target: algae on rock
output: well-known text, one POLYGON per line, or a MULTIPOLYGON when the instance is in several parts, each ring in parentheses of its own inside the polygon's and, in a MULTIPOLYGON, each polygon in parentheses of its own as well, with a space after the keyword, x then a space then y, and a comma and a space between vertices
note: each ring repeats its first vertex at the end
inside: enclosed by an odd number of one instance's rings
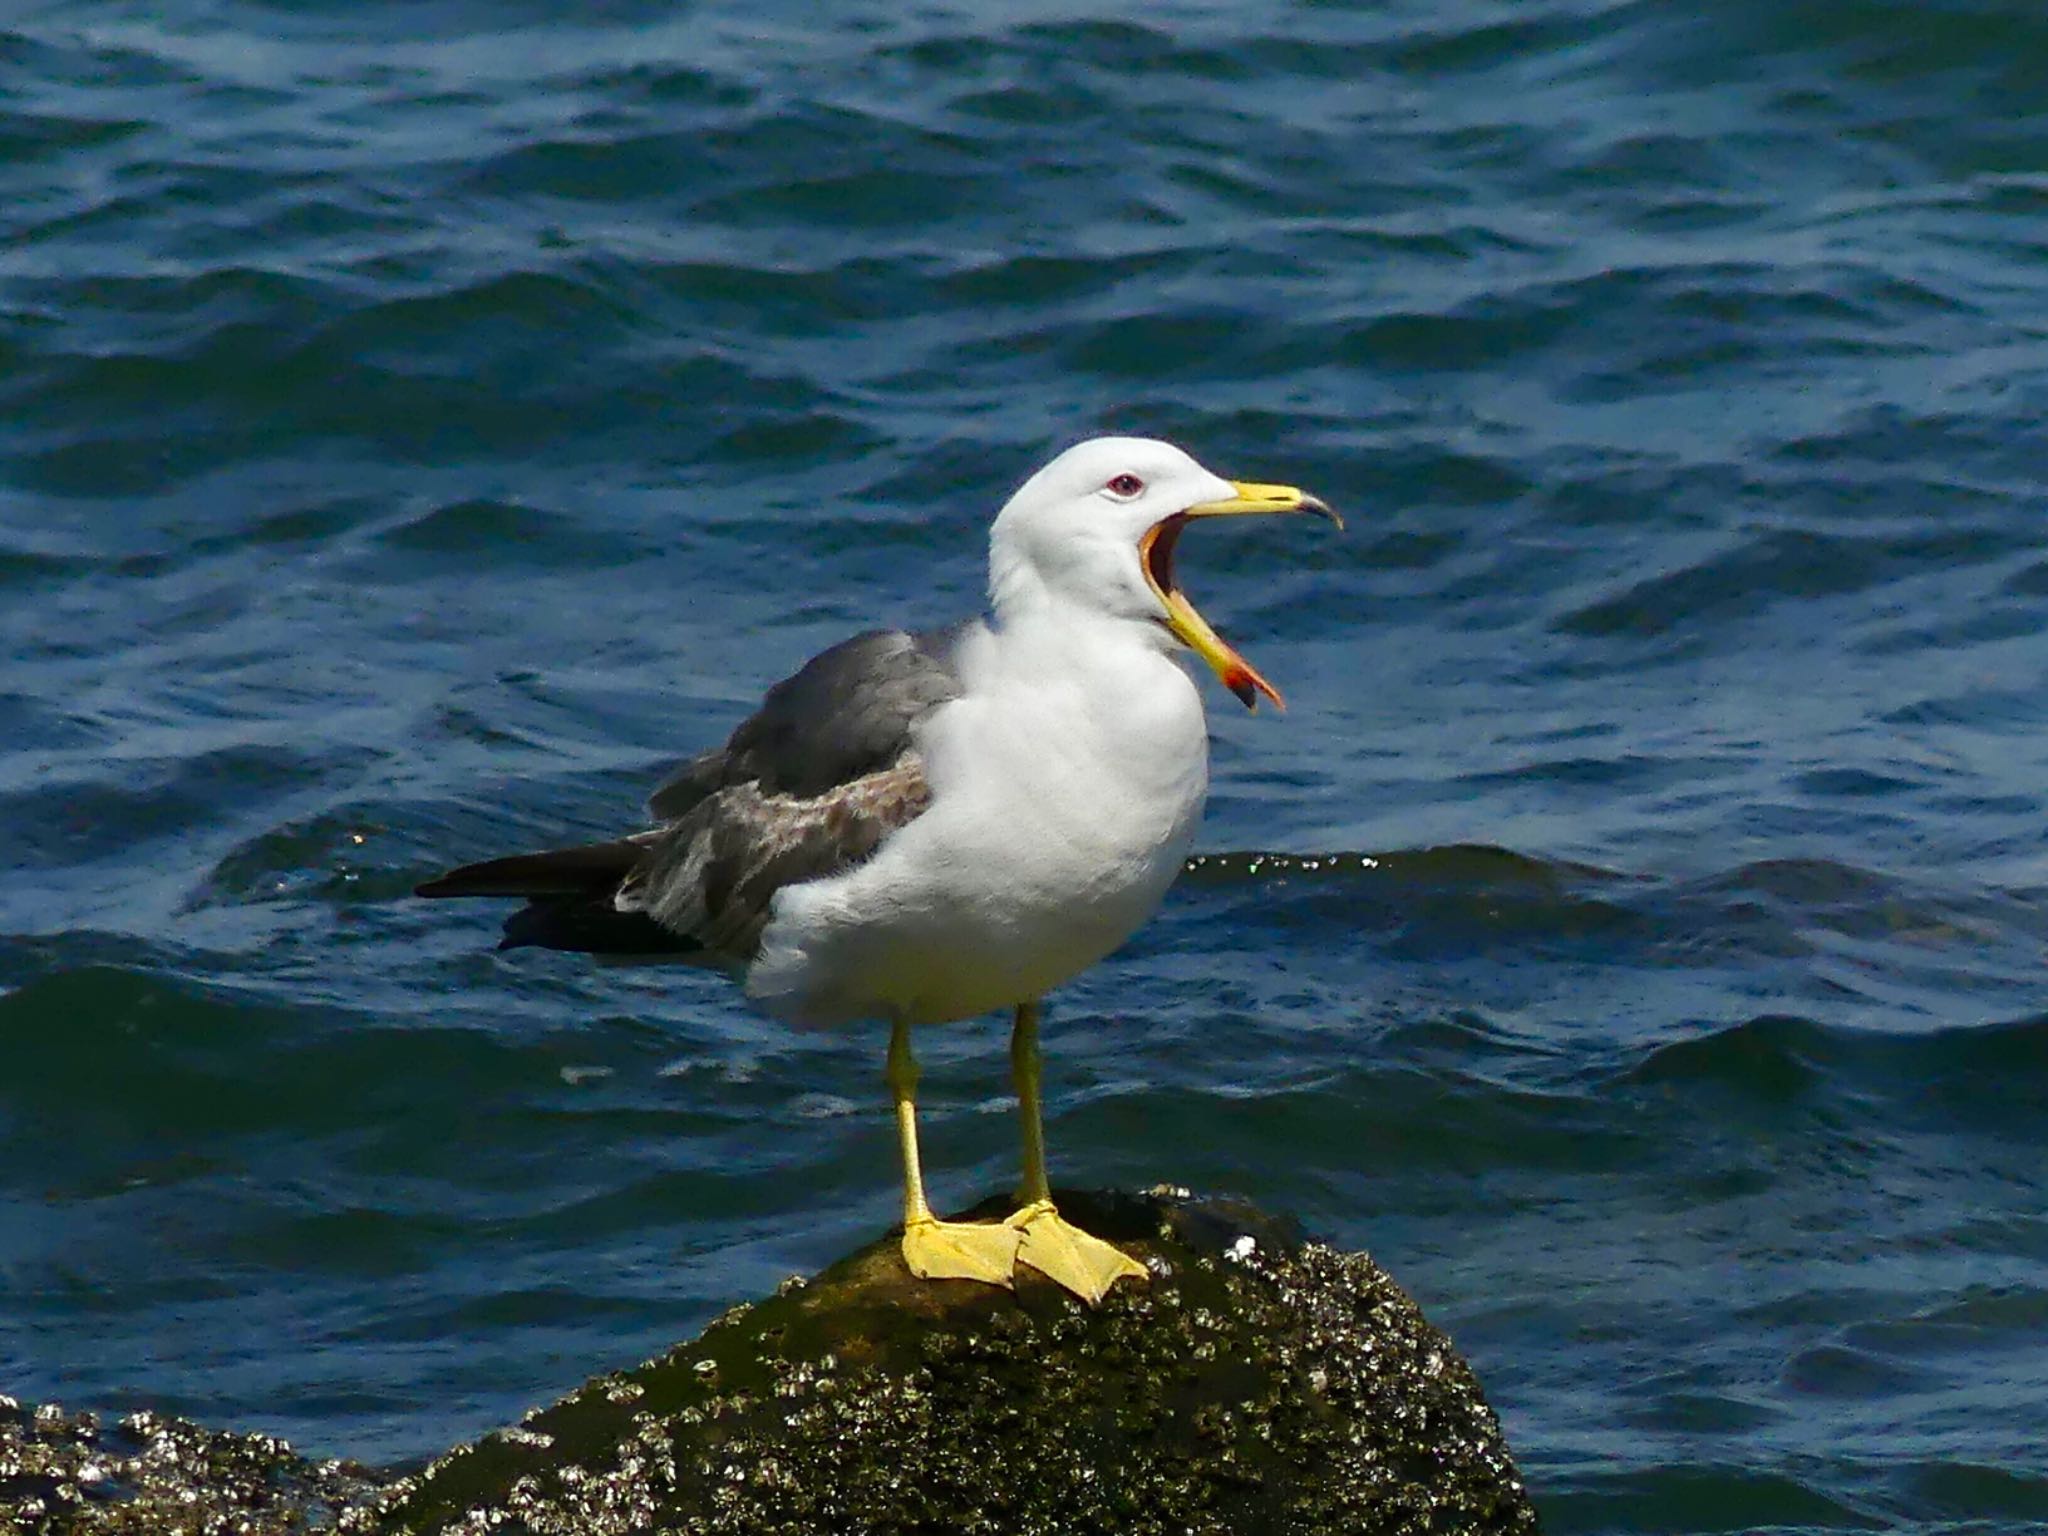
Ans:
MULTIPOLYGON (((693 1341, 638 1369, 596 1379, 562 1401, 394 1483, 344 1463, 309 1464, 281 1442, 139 1413, 104 1431, 94 1416, 0 1402, 0 1528, 48 1536, 280 1536, 313 1531, 611 1536, 648 1531, 727 1536, 900 1536, 967 1532, 1007 1536, 1296 1536, 1534 1533, 1539 1524, 1478 1382, 1447 1340, 1370 1259, 1300 1242, 1284 1224, 1244 1207, 1159 1190, 1144 1196, 1059 1195, 1076 1222, 1139 1255, 1151 1273, 1147 1284, 1121 1283, 1096 1310, 1026 1273, 1016 1294, 982 1284, 913 1280, 892 1235, 765 1301, 732 1309, 693 1341)), ((1008 1199, 991 1200, 976 1215, 1002 1214, 1008 1199)))
POLYGON ((389 1492, 372 1524, 380 1530, 580 1536, 653 1530, 759 1536, 775 1533, 1263 1533, 1527 1533, 1539 1526, 1494 1417, 1465 1361, 1372 1260, 1297 1241, 1282 1225, 1250 1209, 1159 1191, 1140 1197, 1060 1192, 1059 1203, 1080 1224, 1137 1253, 1152 1271, 1149 1285, 1122 1284, 1095 1310, 1025 1273, 1015 1294, 985 1285, 913 1280, 889 1237, 766 1301, 733 1309, 692 1342, 636 1370, 601 1378, 522 1423, 456 1452, 389 1492))

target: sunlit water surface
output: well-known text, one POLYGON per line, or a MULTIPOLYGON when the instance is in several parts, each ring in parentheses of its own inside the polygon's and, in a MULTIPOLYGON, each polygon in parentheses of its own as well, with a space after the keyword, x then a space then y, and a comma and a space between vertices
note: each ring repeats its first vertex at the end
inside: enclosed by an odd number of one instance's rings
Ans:
MULTIPOLYGON (((1307 484, 1350 513, 1352 529, 1205 528, 1185 541, 1183 579, 1292 702, 1254 719, 1213 689, 1216 784, 1198 866, 1129 950, 1057 995, 1049 1029, 1051 1141, 1063 1180, 1243 1193, 1387 1264, 1475 1361, 1553 1532, 2011 1531, 2048 1519, 2048 547, 2039 495, 2048 392, 2048 14, 2021 4, 1499 3, 1101 8, 786 5, 407 5, 67 2, 13 7, 0 33, 0 1243, 0 1391, 114 1410, 144 1403, 382 1463, 426 1455, 667 1342, 884 1229, 897 1201, 877 1034, 800 1035, 754 1018, 717 978, 491 950, 493 914, 406 896, 445 863, 623 828, 662 769, 728 730, 767 683, 856 626, 946 621, 978 604, 985 522, 1011 486, 1059 445, 1102 429, 1166 434, 1228 473, 1307 484)), ((962 1203, 1002 1186, 1015 1160, 1001 1027, 930 1033, 924 1103, 937 1194, 962 1203)))

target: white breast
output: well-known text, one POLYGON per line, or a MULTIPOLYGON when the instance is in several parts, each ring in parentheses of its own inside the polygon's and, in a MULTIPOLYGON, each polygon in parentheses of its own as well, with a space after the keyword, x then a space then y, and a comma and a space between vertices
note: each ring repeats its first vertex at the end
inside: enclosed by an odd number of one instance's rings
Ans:
POLYGON ((1187 855, 1207 785, 1206 730, 1196 686, 1148 633, 1118 625, 1049 627, 982 636, 962 660, 968 692, 934 713, 920 739, 934 793, 931 807, 854 871, 782 891, 746 987, 770 1012, 805 1023, 835 1023, 864 1017, 938 1022, 971 1017, 1039 996, 1117 948, 1155 909, 1187 855))

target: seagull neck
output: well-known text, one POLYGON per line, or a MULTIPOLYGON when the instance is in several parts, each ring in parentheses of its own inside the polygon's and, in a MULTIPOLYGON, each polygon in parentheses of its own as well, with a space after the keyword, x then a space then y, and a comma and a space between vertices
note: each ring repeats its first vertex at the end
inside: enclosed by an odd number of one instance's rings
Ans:
POLYGON ((1003 641, 1036 651, 1069 651, 1081 656, 1104 657, 1134 648, 1165 656, 1175 647, 1170 635, 1160 626, 1138 618, 1126 617, 1064 599, 1042 588, 1026 593, 1012 589, 994 606, 993 629, 1003 641))

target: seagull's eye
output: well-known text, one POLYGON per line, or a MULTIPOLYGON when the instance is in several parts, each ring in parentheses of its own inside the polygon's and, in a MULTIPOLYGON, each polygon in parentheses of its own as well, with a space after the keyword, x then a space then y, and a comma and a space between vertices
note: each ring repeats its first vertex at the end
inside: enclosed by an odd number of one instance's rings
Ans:
POLYGON ((1107 482, 1105 489, 1117 498, 1127 500, 1134 498, 1144 490, 1144 482, 1137 475, 1126 472, 1118 475, 1107 482))

